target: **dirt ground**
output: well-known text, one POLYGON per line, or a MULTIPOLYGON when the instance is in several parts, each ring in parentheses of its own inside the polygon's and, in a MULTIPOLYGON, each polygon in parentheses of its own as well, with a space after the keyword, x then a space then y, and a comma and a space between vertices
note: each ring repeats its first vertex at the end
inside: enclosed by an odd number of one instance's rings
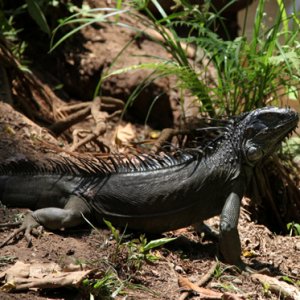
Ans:
MULTIPOLYGON (((191 227, 164 234, 164 237, 178 237, 173 241, 150 252, 159 259, 154 262, 129 257, 129 242, 140 237, 140 233, 126 231, 120 245, 105 226, 93 228, 89 225, 71 230, 55 232, 45 231, 32 240, 32 246, 28 247, 25 238, 14 240, 0 250, 0 279, 5 285, 0 288, 0 299, 94 299, 183 299, 183 292, 194 288, 191 283, 197 283, 205 276, 209 277, 201 286, 206 289, 200 293, 190 292, 187 299, 284 299, 300 299, 300 236, 293 237, 277 235, 264 226, 257 223, 249 211, 249 199, 244 198, 239 225, 243 261, 255 270, 264 273, 266 277, 246 272, 239 273, 236 268, 220 263, 216 267, 217 241, 205 236, 199 236, 191 227), (20 270, 11 277, 6 274, 17 261, 30 265, 39 264, 40 270, 49 263, 56 264, 50 274, 41 272, 44 280, 48 274, 51 278, 43 285, 14 293, 4 292, 17 284, 35 283, 42 278, 20 270), (106 277, 110 277, 100 287, 92 289, 91 285, 106 277), (58 275, 64 276, 60 283, 56 281, 58 275), (291 296, 286 296, 284 286, 291 296), (15 277, 27 273, 21 279, 15 277), (273 284, 272 279, 279 280, 273 284)), ((94 128, 95 120, 91 114, 56 136, 49 134, 50 124, 59 122, 69 115, 63 110, 66 105, 92 101, 92 95, 100 75, 109 67, 116 55, 134 34, 123 28, 104 25, 86 28, 55 53, 50 55, 38 44, 30 43, 27 54, 32 60, 33 77, 23 78, 13 65, 8 72, 12 85, 13 108, 7 104, 0 103, 0 158, 5 159, 23 153, 39 158, 50 144, 62 151, 70 151, 74 145, 74 131, 94 128), (53 88, 59 84, 64 86, 60 91, 53 88), (44 146, 40 148, 41 139, 44 146)), ((78 147, 79 152, 99 152, 103 142, 113 150, 126 151, 127 137, 135 142, 153 137, 161 128, 178 126, 181 116, 180 97, 173 77, 153 82, 129 109, 121 122, 116 115, 108 121, 103 135, 94 142, 78 147), (154 105, 147 127, 143 125, 153 99, 162 93, 159 104, 154 105), (122 129, 119 136, 116 130, 117 126, 122 129)), ((141 81, 149 75, 149 71, 139 71, 112 77, 106 81, 103 87, 103 94, 125 102, 141 81)), ((142 57, 148 54, 167 58, 168 54, 160 47, 149 40, 146 36, 142 36, 129 46, 123 57, 114 67, 118 68, 150 61, 148 57, 142 57)), ((26 209, 0 207, 0 223, 18 221, 26 209)), ((184 108, 186 116, 194 116, 198 109, 191 96, 186 94, 184 108)), ((13 232, 14 228, 0 227, 0 242, 13 232)), ((93 7, 107 6, 111 1, 92 0, 88 3, 93 7)), ((213 229, 218 229, 218 217, 206 221, 213 229)), ((162 237, 146 235, 148 242, 162 237)))
MULTIPOLYGON (((72 264, 84 264, 86 269, 96 269, 97 276, 103 276, 109 265, 113 265, 121 280, 128 281, 132 284, 124 285, 124 289, 116 299, 179 299, 182 289, 177 282, 181 276, 187 278, 192 282, 196 282, 207 273, 214 263, 217 249, 217 243, 210 241, 200 242, 199 236, 195 234, 192 228, 188 228, 169 233, 168 236, 179 237, 176 241, 155 251, 155 255, 160 258, 157 262, 149 264, 145 262, 139 270, 125 268, 129 265, 119 252, 117 261, 110 261, 116 250, 116 242, 110 238, 110 232, 106 229, 91 229, 87 226, 86 228, 63 232, 53 232, 46 231, 38 238, 33 240, 33 246, 28 248, 25 239, 13 242, 0 250, 0 272, 6 270, 18 260, 29 264, 54 262, 63 267, 72 264)), ((288 278, 299 283, 300 273, 300 237, 278 236, 272 233, 268 229, 249 220, 249 215, 243 210, 239 223, 239 228, 244 254, 243 260, 252 267, 258 270, 265 268, 264 272, 273 278, 283 279, 288 278)), ((216 272, 205 286, 207 289, 223 293, 228 292, 239 296, 241 298, 225 298, 228 299, 278 299, 283 297, 271 291, 267 284, 260 284, 250 273, 240 273, 234 268, 220 263, 219 272, 216 272)), ((1 293, 1 299, 88 299, 89 295, 81 285, 77 290, 68 288, 32 290, 11 294, 1 293)), ((14 209, 1 209, 1 220, 12 220, 22 211, 14 209)), ((12 231, 5 229, 0 234, 1 241, 12 231)), ((197 293, 192 293, 189 299, 211 299, 198 297, 197 293)), ((217 226, 219 220, 213 219, 207 223, 213 226, 217 226)), ((102 295, 96 299, 104 299, 102 295)), ((89 275, 92 280, 95 275, 89 275)), ((290 299, 300 299, 296 297, 290 299)))

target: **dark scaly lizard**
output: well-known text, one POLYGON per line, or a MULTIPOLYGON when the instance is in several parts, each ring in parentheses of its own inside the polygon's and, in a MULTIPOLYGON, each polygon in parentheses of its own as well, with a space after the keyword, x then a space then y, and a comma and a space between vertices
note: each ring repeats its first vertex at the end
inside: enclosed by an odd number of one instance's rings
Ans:
MULTIPOLYGON (((298 114, 289 109, 264 107, 231 119, 224 128, 224 133, 206 147, 182 150, 174 154, 138 156, 129 159, 116 155, 106 160, 82 160, 81 167, 67 160, 49 161, 51 167, 41 166, 32 161, 21 160, 16 162, 5 161, 0 163, 0 198, 2 203, 10 207, 27 207, 36 210, 28 214, 18 232, 25 231, 25 236, 29 241, 32 228, 42 225, 51 230, 76 226, 84 222, 82 215, 88 218, 93 217, 100 221, 104 218, 110 220, 113 224, 147 232, 159 233, 187 226, 221 214, 220 223, 219 249, 222 258, 229 263, 242 266, 240 241, 237 226, 239 217, 240 203, 253 172, 253 168, 277 149, 280 144, 296 127, 299 119, 298 114)), ((11 236, 1 244, 5 244, 13 237, 11 236)))

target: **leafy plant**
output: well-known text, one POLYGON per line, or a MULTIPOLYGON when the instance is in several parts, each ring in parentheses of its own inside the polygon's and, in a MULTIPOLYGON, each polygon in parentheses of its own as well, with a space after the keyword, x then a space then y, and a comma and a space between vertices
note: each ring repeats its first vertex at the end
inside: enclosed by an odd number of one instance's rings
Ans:
POLYGON ((122 281, 112 269, 108 269, 105 273, 101 278, 97 279, 98 278, 92 279, 85 279, 82 283, 85 288, 87 288, 90 294, 93 297, 104 299, 113 299, 120 294, 122 294, 123 290, 124 289, 126 285, 126 281, 122 281))
POLYGON ((300 137, 295 136, 290 138, 283 144, 282 150, 284 154, 290 154, 295 162, 300 162, 300 137))
MULTIPOLYGON (((105 223, 111 231, 113 237, 117 244, 115 252, 114 258, 117 258, 122 250, 126 250, 127 254, 127 262, 133 265, 137 270, 141 267, 144 261, 149 262, 154 262, 160 258, 154 254, 150 251, 172 241, 177 238, 164 238, 148 241, 144 234, 140 235, 139 239, 134 239, 127 242, 123 241, 125 230, 121 236, 119 232, 108 220, 104 220, 105 223)), ((115 259, 112 260, 115 261, 115 259)))
POLYGON ((49 36, 52 34, 52 29, 47 19, 47 15, 51 9, 65 8, 69 13, 73 13, 76 11, 75 7, 78 9, 73 3, 66 3, 56 0, 27 0, 23 3, 19 5, 8 1, 0 0, 0 37, 6 40, 8 46, 9 46, 17 60, 21 63, 20 67, 22 70, 29 71, 25 66, 29 64, 23 57, 28 46, 28 42, 24 40, 21 35, 28 29, 22 22, 26 17, 33 20, 36 25, 36 28, 49 36))
POLYGON ((270 284, 266 282, 265 282, 261 285, 263 285, 263 292, 265 296, 270 296, 270 292, 271 294, 270 289, 270 284))
MULTIPOLYGON (((62 37, 59 41, 52 45, 52 50, 67 38, 82 28, 95 22, 112 22, 111 16, 118 16, 123 13, 128 14, 146 28, 150 28, 157 32, 160 38, 148 36, 155 42, 161 45, 170 54, 171 59, 165 59, 153 57, 153 63, 130 66, 104 75, 100 80, 99 86, 107 77, 138 69, 152 69, 153 73, 149 76, 133 94, 128 101, 128 106, 135 100, 143 88, 151 82, 164 76, 175 75, 178 79, 178 88, 183 91, 188 90, 198 99, 200 111, 212 117, 222 114, 233 115, 272 103, 279 102, 284 95, 297 99, 298 94, 297 87, 299 81, 300 45, 297 39, 299 35, 299 22, 294 22, 293 28, 289 29, 288 23, 290 19, 296 19, 294 15, 288 16, 282 0, 277 0, 279 11, 272 26, 268 29, 264 23, 266 18, 264 9, 266 0, 259 0, 255 17, 253 37, 249 40, 245 37, 239 37, 232 41, 223 41, 212 29, 215 21, 220 19, 220 12, 214 12, 209 1, 203 6, 190 5, 188 1, 177 1, 176 3, 181 6, 182 10, 168 15, 157 0, 140 1, 134 0, 130 4, 136 9, 142 10, 147 17, 137 14, 131 9, 97 9, 82 11, 63 21, 54 32, 54 34, 63 26, 70 24, 81 24, 62 37), (176 29, 178 25, 187 27, 189 35, 183 38, 177 34, 176 29), (155 17, 147 5, 151 2, 162 16, 159 18, 155 17), (193 60, 189 59, 187 49, 193 49, 194 55, 193 60), (215 74, 210 74, 213 67, 215 74)), ((137 36, 144 33, 141 29, 119 22, 114 23, 120 26, 124 26, 137 32, 137 36)), ((118 1, 116 8, 121 8, 121 1, 118 1)), ((235 1, 229 1, 226 7, 232 5, 235 1)))
MULTIPOLYGON (((128 289, 135 290, 141 290, 146 292, 152 295, 158 296, 159 295, 150 289, 143 286, 139 284, 134 284, 130 282, 130 277, 124 280, 120 279, 115 269, 110 268, 103 274, 95 274, 94 278, 87 279, 83 280, 82 285, 84 287, 85 293, 89 293, 89 299, 115 299, 119 296, 126 295, 128 289)), ((88 299, 85 296, 84 299, 88 299)))
POLYGON ((224 269, 219 262, 218 263, 214 271, 214 277, 217 279, 219 279, 222 275, 225 270, 224 269))
POLYGON ((239 272, 239 269, 235 266, 229 265, 231 266, 227 266, 218 261, 217 260, 217 264, 215 269, 213 275, 215 279, 220 279, 221 277, 225 277, 224 273, 228 270, 239 272))
MULTIPOLYGON (((51 32, 50 28, 49 27, 45 16, 43 12, 39 3, 39 2, 43 2, 45 1, 30 0, 26 0, 27 8, 28 12, 35 22, 36 22, 40 29, 46 33, 50 36, 51 32)), ((53 3, 51 4, 58 5, 57 1, 53 3)))
POLYGON ((294 280, 292 279, 288 276, 282 276, 281 279, 286 282, 291 284, 295 284, 294 280))
POLYGON ((113 262, 116 261, 119 255, 121 250, 122 250, 123 240, 126 229, 126 228, 124 229, 123 234, 120 234, 119 230, 114 227, 110 221, 103 219, 104 222, 110 230, 115 241, 116 241, 116 245, 115 249, 114 254, 112 257, 112 260, 113 262))
POLYGON ((184 9, 183 13, 175 13, 168 16, 157 1, 152 1, 162 16, 161 20, 156 20, 148 9, 144 9, 150 20, 148 26, 152 26, 163 38, 162 46, 173 56, 171 61, 161 63, 161 67, 156 66, 156 70, 161 74, 166 71, 167 76, 171 73, 177 75, 181 87, 189 89, 200 101, 200 109, 212 116, 225 113, 229 115, 236 114, 256 108, 275 101, 280 101, 281 97, 293 93, 297 96, 297 91, 295 87, 299 81, 299 49, 297 39, 299 35, 299 26, 289 32, 287 24, 288 20, 283 1, 278 1, 279 11, 275 19, 274 25, 267 29, 263 26, 265 15, 264 9, 265 1, 259 0, 254 25, 254 33, 252 38, 249 42, 245 37, 239 37, 232 41, 225 41, 219 38, 210 28, 210 23, 212 19, 217 17, 194 7, 193 10, 186 1, 181 2, 184 9), (186 52, 182 45, 190 47, 192 43, 196 46, 196 51, 201 50, 202 56, 196 59, 202 66, 199 72, 196 66, 189 63, 186 52), (186 38, 179 38, 174 28, 178 24, 184 25, 190 29, 190 33, 196 32, 195 36, 190 35, 186 38), (209 69, 212 65, 216 71, 216 76, 210 76, 209 69))
POLYGON ((144 234, 143 234, 141 235, 140 235, 139 239, 134 239, 126 243, 126 246, 128 250, 128 262, 133 263, 135 267, 135 268, 140 269, 141 266, 144 261, 149 262, 154 262, 158 260, 159 256, 155 255, 150 251, 172 241, 176 239, 177 238, 163 238, 149 241, 148 243, 147 240, 144 234))
POLYGON ((287 224, 287 229, 289 232, 290 236, 296 235, 294 236, 300 236, 300 224, 293 222, 291 222, 287 224))

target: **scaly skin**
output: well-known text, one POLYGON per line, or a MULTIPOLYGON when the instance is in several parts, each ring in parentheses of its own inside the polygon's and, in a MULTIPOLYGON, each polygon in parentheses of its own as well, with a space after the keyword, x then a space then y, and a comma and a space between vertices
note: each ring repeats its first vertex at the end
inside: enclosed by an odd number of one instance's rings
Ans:
MULTIPOLYGON (((29 171, 23 171, 15 166, 10 169, 9 164, 0 166, 0 199, 3 204, 14 207, 19 206, 35 209, 25 220, 18 232, 25 231, 26 238, 30 241, 30 230, 40 224, 50 229, 68 228, 79 225, 84 221, 82 215, 88 218, 93 217, 100 222, 105 218, 111 221, 114 225, 125 226, 143 231, 159 233, 187 226, 221 214, 219 246, 221 256, 226 262, 241 266, 242 264, 240 257, 241 249, 237 227, 241 200, 253 173, 253 168, 275 150, 283 139, 298 125, 298 115, 290 110, 271 107, 266 107, 243 115, 228 123, 225 129, 225 134, 212 143, 209 148, 202 150, 206 153, 202 155, 200 149, 182 150, 180 157, 151 158, 137 157, 128 164, 114 160, 114 167, 101 166, 99 161, 98 170, 106 169, 102 172, 73 172, 72 168, 53 171, 31 167, 32 161, 28 165, 29 171)), ((15 234, 3 241, 2 246, 6 244, 15 234)))

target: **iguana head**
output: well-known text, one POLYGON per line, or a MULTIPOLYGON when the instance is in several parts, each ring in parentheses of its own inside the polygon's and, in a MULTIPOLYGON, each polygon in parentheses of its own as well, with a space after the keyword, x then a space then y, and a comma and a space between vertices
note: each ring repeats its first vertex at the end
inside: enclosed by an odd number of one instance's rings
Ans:
POLYGON ((299 119, 298 113, 286 108, 268 107, 264 107, 250 112, 243 115, 237 121, 233 137, 237 138, 234 142, 241 151, 244 161, 250 165, 254 165, 263 158, 269 155, 276 150, 281 143, 297 126, 299 119))

